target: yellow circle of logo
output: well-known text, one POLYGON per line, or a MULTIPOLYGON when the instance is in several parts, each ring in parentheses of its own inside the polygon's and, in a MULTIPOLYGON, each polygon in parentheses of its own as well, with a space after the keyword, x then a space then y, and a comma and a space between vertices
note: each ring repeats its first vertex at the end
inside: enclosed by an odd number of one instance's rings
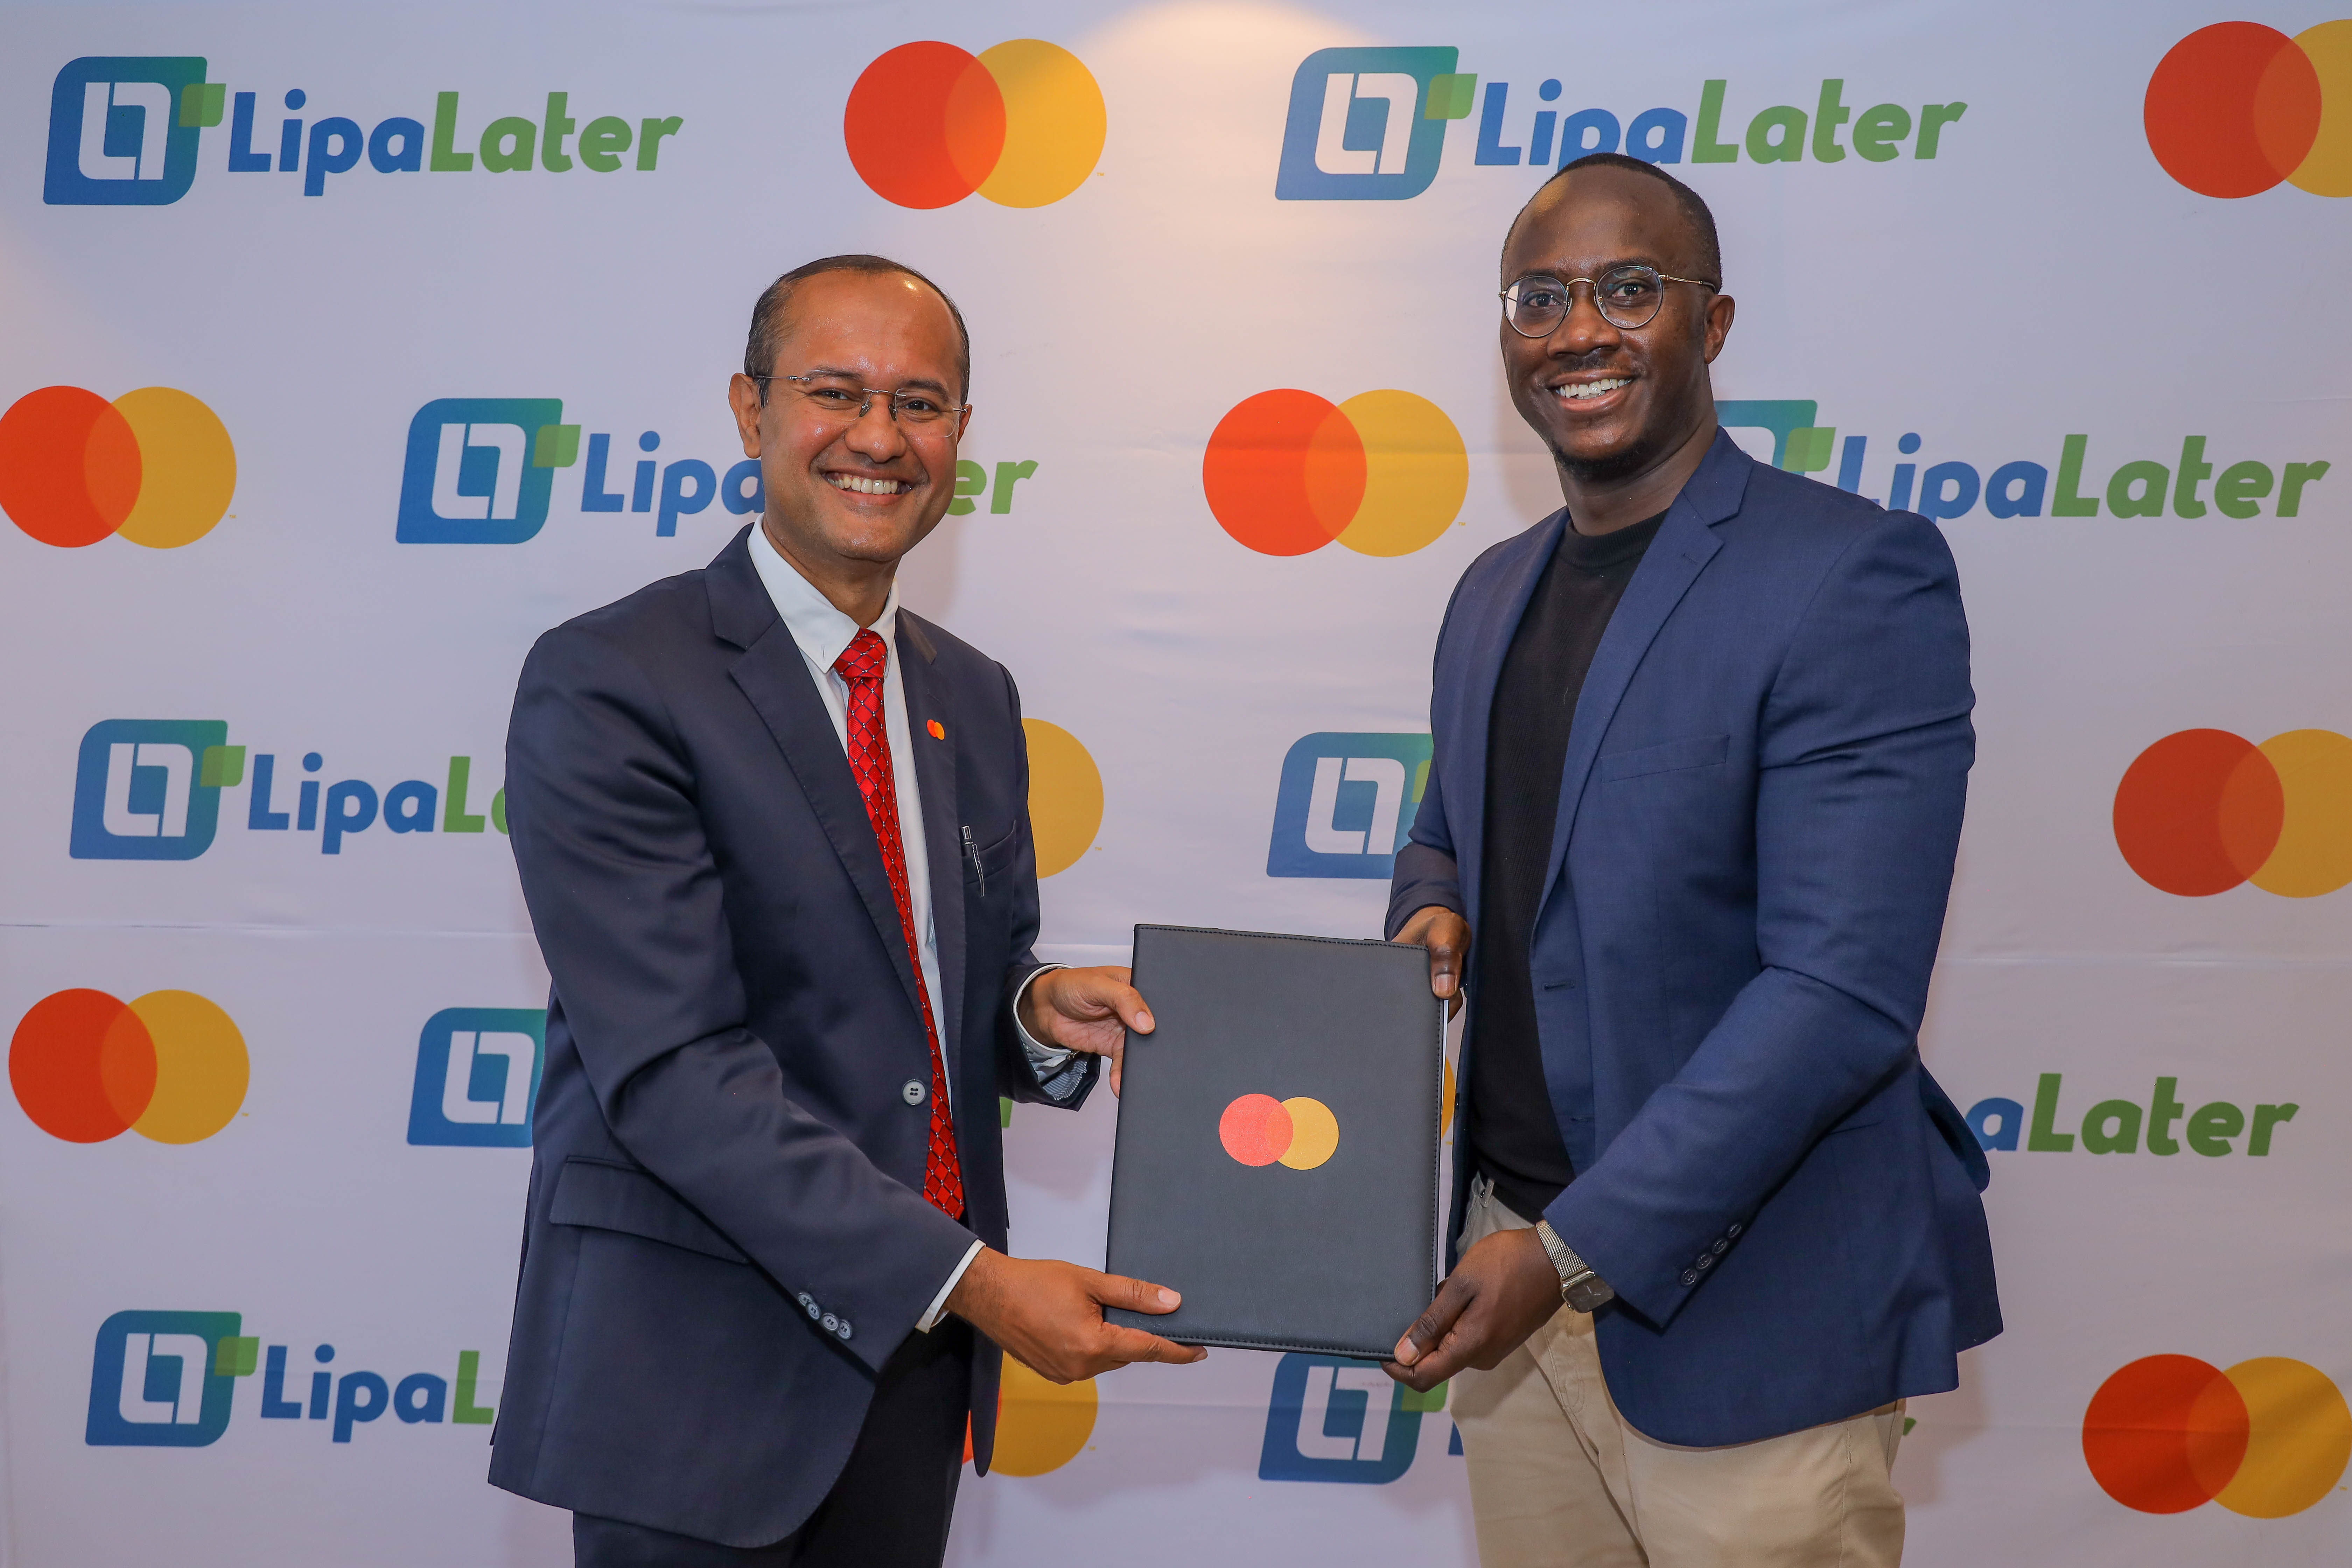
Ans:
POLYGON ((1024 1477, 1045 1474, 1067 1463, 1084 1448, 1095 1426, 1099 1404, 1095 1381, 1089 1377, 1066 1385, 1053 1384, 1009 1355, 1003 1362, 999 1412, 992 1472, 1024 1477))
POLYGON ((1039 879, 1051 877, 1075 865, 1091 846, 1101 826, 1105 796, 1101 773, 1085 746, 1066 730, 1043 720, 1024 718, 1031 775, 1028 803, 1039 879))

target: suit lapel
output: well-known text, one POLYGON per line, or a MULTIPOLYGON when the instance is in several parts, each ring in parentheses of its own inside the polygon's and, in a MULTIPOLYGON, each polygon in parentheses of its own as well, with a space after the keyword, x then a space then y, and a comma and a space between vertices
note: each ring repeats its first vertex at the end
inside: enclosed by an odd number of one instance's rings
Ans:
POLYGON ((1469 798, 1448 808, 1453 816, 1457 872, 1466 902, 1475 915, 1481 879, 1486 773, 1492 705, 1501 667, 1536 585, 1559 543, 1567 519, 1564 509, 1521 538, 1518 559, 1507 564, 1496 585, 1493 613, 1477 616, 1460 676, 1459 697, 1451 708, 1459 717, 1455 754, 1444 760, 1446 779, 1481 780, 1480 788, 1463 792, 1469 798))
POLYGON ((768 730, 856 889, 919 1018, 915 974, 876 837, 845 752, 803 658, 775 609, 748 555, 746 529, 705 573, 716 634, 745 650, 730 673, 768 730))
POLYGON ((1721 545, 1712 528, 1738 511, 1752 460, 1719 429, 1711 448, 1673 504, 1604 630, 1580 694, 1572 721, 1549 859, 1551 869, 1537 921, 1559 887, 1570 831, 1597 754, 1636 668, 1686 591, 1721 545))
POLYGON ((898 616, 897 649, 927 846, 930 887, 930 911, 939 959, 942 996, 934 999, 944 1061, 955 1063, 961 1031, 965 980, 965 917, 955 740, 952 728, 944 738, 933 736, 926 726, 935 721, 947 730, 950 705, 936 661, 936 651, 920 620, 902 606, 898 616))

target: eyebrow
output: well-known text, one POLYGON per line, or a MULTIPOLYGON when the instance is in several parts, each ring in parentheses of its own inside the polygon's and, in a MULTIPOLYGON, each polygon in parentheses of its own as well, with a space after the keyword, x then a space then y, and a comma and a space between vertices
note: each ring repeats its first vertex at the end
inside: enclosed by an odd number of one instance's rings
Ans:
MULTIPOLYGON (((1649 267, 1664 274, 1666 266, 1650 256, 1620 257, 1599 264, 1591 275, 1597 278, 1621 267, 1637 265, 1649 267)), ((1537 265, 1518 273, 1513 280, 1538 276, 1558 278, 1582 277, 1587 275, 1564 266, 1537 265)))
MULTIPOLYGON (((816 366, 800 374, 814 377, 836 377, 863 383, 863 374, 851 369, 830 366, 816 366)), ((915 389, 934 391, 944 396, 946 389, 943 383, 928 377, 917 377, 901 382, 894 391, 915 389)))

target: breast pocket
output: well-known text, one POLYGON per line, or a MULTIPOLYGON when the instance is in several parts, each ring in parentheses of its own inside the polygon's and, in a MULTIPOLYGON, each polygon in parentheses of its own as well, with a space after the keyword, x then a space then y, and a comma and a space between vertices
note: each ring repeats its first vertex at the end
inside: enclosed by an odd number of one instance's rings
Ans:
POLYGON ((1601 754, 1597 761, 1598 776, 1605 782, 1724 764, 1728 755, 1728 734, 1715 734, 1683 738, 1630 750, 1601 754))
POLYGON ((977 896, 986 898, 1008 884, 1020 853, 1022 840, 1021 828, 1017 824, 989 841, 969 828, 961 848, 966 888, 977 896))

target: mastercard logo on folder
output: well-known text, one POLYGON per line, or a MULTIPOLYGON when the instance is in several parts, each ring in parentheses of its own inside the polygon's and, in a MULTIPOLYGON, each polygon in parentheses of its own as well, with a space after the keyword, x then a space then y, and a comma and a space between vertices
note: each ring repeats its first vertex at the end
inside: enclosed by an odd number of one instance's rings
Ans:
POLYGON ((1228 1155, 1244 1165, 1262 1166, 1277 1162, 1292 1169, 1311 1170, 1327 1163, 1337 1150, 1340 1132, 1334 1113, 1321 1101, 1303 1095, 1280 1101, 1260 1092, 1237 1097, 1225 1109, 1219 1121, 1219 1138, 1228 1155))

